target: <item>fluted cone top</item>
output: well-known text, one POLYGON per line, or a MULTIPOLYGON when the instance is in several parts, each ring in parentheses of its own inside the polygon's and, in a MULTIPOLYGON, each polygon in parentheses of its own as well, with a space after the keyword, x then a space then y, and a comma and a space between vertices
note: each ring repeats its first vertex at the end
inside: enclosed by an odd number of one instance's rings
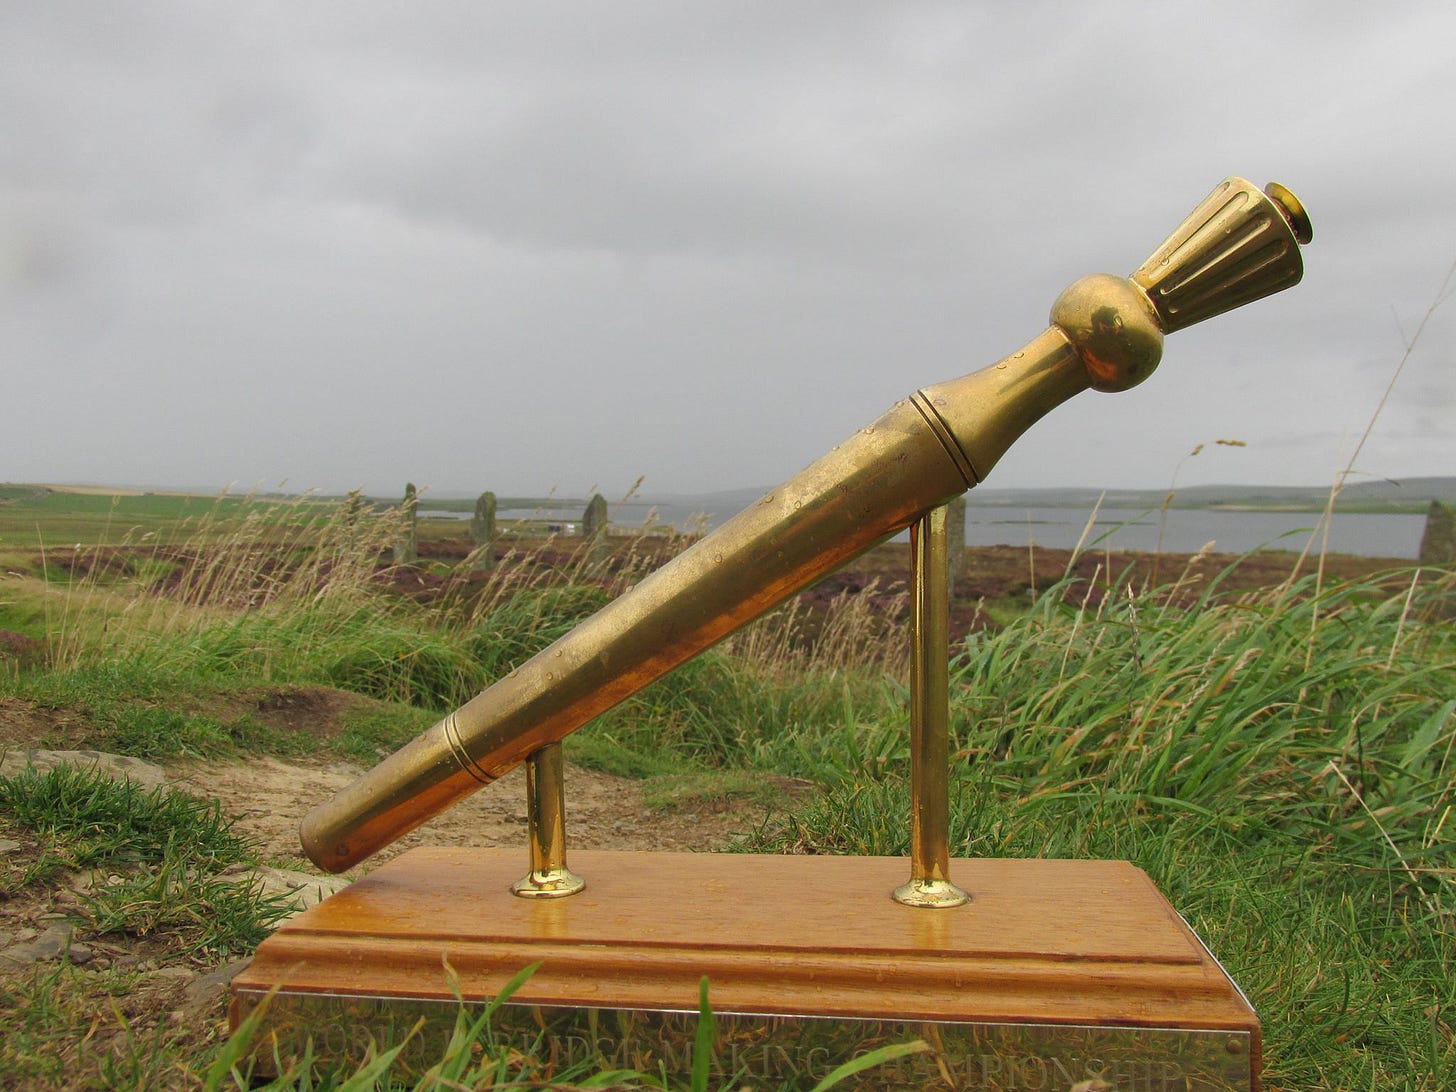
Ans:
POLYGON ((1301 280, 1303 269, 1299 248, 1312 234, 1307 216, 1294 194, 1273 182, 1265 193, 1243 178, 1232 177, 1223 181, 1130 278, 1147 292, 1166 334, 1292 286, 1301 280))

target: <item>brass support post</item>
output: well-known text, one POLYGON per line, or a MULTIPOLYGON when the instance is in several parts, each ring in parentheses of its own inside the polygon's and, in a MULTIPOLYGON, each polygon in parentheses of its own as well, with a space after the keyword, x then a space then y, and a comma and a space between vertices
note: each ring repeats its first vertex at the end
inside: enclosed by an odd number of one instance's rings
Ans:
POLYGON ((528 756, 526 764, 528 827, 530 862, 530 872, 512 885, 513 894, 527 898, 560 898, 584 889, 585 881, 571 872, 566 866, 565 849, 564 759, 560 742, 541 747, 528 756))
POLYGON ((948 685, 949 635, 947 508, 941 505, 911 526, 912 613, 911 618, 911 810, 912 840, 910 881, 893 892, 893 897, 904 905, 946 909, 964 904, 971 897, 949 880, 949 753, 949 714, 948 685))

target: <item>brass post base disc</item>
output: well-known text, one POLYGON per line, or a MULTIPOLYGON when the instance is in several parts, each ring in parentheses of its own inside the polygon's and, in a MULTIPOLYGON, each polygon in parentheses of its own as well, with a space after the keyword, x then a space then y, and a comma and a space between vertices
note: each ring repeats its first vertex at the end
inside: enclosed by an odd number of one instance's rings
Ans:
POLYGON ((935 909, 949 909, 964 905, 972 896, 948 880, 923 879, 910 881, 895 889, 892 894, 894 900, 906 906, 935 909))
POLYGON ((510 891, 518 897, 532 899, 547 899, 560 898, 572 895, 584 889, 585 881, 568 869, 562 868, 530 873, 513 883, 510 891))

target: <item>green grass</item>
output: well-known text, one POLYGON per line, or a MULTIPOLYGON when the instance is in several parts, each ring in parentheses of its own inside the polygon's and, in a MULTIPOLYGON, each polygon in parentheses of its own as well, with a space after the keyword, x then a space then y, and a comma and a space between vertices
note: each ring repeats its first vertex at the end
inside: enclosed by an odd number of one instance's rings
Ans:
POLYGON ((230 758, 261 751, 283 755, 305 754, 312 746, 305 737, 276 730, 247 715, 227 720, 208 714, 187 712, 177 707, 217 688, 215 680, 133 661, 94 664, 71 671, 22 675, 1 690, 47 709, 63 711, 84 727, 80 741, 45 737, 29 741, 34 746, 71 747, 78 742, 86 747, 149 760, 185 757, 230 758))
MULTIPOLYGON (((1456 797, 1456 635, 1449 624, 1454 581, 1407 573, 1399 579, 1342 582, 1311 576, 1260 592, 1229 593, 1227 575, 1176 589, 1066 582, 1046 589, 1029 605, 995 604, 1000 629, 973 635, 952 662, 953 851, 959 855, 1121 857, 1143 866, 1250 995, 1264 1022, 1270 1088, 1456 1088, 1456 797)), ((580 566, 547 571, 525 553, 484 578, 423 604, 380 581, 377 564, 391 526, 358 514, 287 532, 261 516, 230 537, 216 524, 177 553, 180 577, 164 591, 152 560, 68 577, 51 586, 18 580, 0 615, 48 641, 48 662, 0 673, 0 696, 75 715, 89 745, 155 759, 194 754, 216 760, 318 747, 369 764, 566 631, 641 574, 580 566), (279 731, 252 714, 218 714, 218 698, 249 687, 338 686, 386 703, 351 710, 328 742, 279 731)), ((855 615, 852 601, 828 623, 805 628, 791 608, 682 666, 567 740, 570 759, 642 780, 653 807, 697 807, 732 798, 784 803, 769 777, 805 779, 819 788, 745 846, 760 851, 903 854, 909 845, 903 657, 884 654, 883 622, 855 615)), ((147 937, 200 961, 247 948, 268 916, 244 890, 235 907, 217 884, 223 855, 189 833, 214 820, 195 812, 142 838, 113 799, 106 817, 37 834, 40 847, 6 883, 23 894, 90 859, 125 863, 114 903, 86 905, 91 928, 147 937)), ((36 1044, 84 1035, 60 1004, 79 987, 62 973, 1 995, 7 1021, 31 1047, 0 1047, 0 1081, 42 1065, 36 1044)), ((204 1074, 220 1055, 162 1036, 166 1072, 204 1074)), ((36 824, 81 805, 59 787, 41 811, 2 799, 4 822, 36 824)), ((345 1087, 355 1072, 295 1072, 284 1087, 345 1087)), ((145 1048, 114 1054, 139 1073, 145 1048)), ((161 800, 125 806, 164 812, 161 800)))
POLYGON ((6 1033, 0 1036, 0 1073, 11 1088, 43 1088, 90 1087, 143 1090, 175 1086, 176 1056, 186 1046, 187 1030, 159 1025, 147 1031, 136 1026, 126 1013, 127 999, 138 986, 140 976, 134 971, 87 972, 64 961, 29 974, 0 976, 0 1013, 4 1013, 6 1033))
POLYGON ((281 728, 246 710, 226 714, 189 711, 191 705, 227 707, 229 694, 247 693, 254 678, 229 678, 214 671, 187 675, 129 661, 60 672, 22 675, 0 691, 55 712, 76 726, 68 734, 30 739, 27 746, 102 750, 154 762, 188 757, 237 762, 251 755, 270 754, 286 758, 329 753, 370 766, 428 728, 437 717, 431 709, 395 702, 380 702, 341 712, 338 732, 323 739, 310 732, 281 728))
POLYGON ((716 804, 732 801, 751 801, 766 809, 779 808, 783 802, 782 788, 752 772, 716 770, 683 774, 681 769, 648 777, 642 787, 643 802, 649 807, 660 811, 716 804))
POLYGON ((67 670, 46 670, 29 672, 9 686, 10 692, 50 707, 78 704, 94 709, 119 700, 155 700, 175 695, 187 687, 190 678, 184 673, 127 658, 98 658, 67 670))
POLYGON ((215 801, 202 801, 170 788, 145 791, 129 780, 113 780, 102 773, 63 765, 41 773, 32 768, 0 780, 0 801, 6 827, 35 836, 37 847, 23 869, 10 868, 4 883, 10 893, 78 871, 105 869, 108 875, 81 897, 81 913, 93 933, 166 938, 169 949, 184 954, 205 953, 215 958, 245 952, 258 943, 284 911, 283 901, 264 894, 259 884, 241 884, 220 875, 228 866, 257 863, 251 846, 231 831, 232 822, 215 801))
POLYGON ((249 495, 210 496, 169 493, 86 493, 58 491, 39 493, 36 487, 0 485, 0 545, 13 546, 92 544, 117 541, 127 532, 135 531, 139 540, 165 531, 170 539, 180 530, 186 535, 199 525, 233 525, 250 517, 282 521, 312 518, 318 509, 337 505, 330 501, 249 495))
POLYGON ((431 726, 437 718, 431 710, 391 705, 383 707, 363 710, 344 716, 344 731, 330 745, 333 752, 344 757, 370 766, 395 751, 431 726))
POLYGON ((248 859, 248 845, 230 831, 230 824, 217 805, 162 787, 147 792, 128 779, 114 780, 102 774, 64 765, 42 772, 30 768, 12 777, 0 778, 0 804, 5 807, 5 821, 26 828, 47 840, 53 852, 65 854, 69 868, 85 868, 120 860, 154 864, 185 848, 190 859, 208 866, 221 867, 248 859))
MULTIPOLYGON (((230 869, 257 863, 253 847, 237 835, 215 801, 203 801, 169 788, 146 789, 95 772, 63 766, 43 772, 30 769, 0 780, 0 832, 22 844, 6 855, 0 879, 0 900, 42 899, 51 906, 65 906, 74 929, 71 942, 142 942, 154 959, 197 961, 209 966, 250 952, 291 908, 288 900, 229 874, 230 869), (90 877, 64 901, 59 898, 79 877, 90 877)), ((81 969, 66 959, 0 975, 0 1080, 8 1087, 93 1087, 146 1089, 177 1086, 181 1057, 203 1039, 196 1028, 174 1025, 162 1014, 133 1007, 132 995, 143 986, 144 972, 124 966, 81 969)))
POLYGON ((44 613, 35 604, 0 600, 0 629, 10 630, 34 638, 43 638, 46 630, 46 621, 44 613))

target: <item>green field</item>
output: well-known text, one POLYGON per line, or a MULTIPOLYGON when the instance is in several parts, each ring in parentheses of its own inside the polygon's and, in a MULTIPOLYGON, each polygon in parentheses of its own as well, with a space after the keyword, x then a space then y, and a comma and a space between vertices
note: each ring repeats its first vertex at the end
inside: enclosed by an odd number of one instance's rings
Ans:
MULTIPOLYGON (((1456 1088, 1456 642, 1453 574, 1409 571, 1352 580, 1311 572, 1250 591, 1228 571, 1200 577, 1169 563, 1159 587, 1104 572, 1043 585, 955 647, 951 669, 952 841, 955 855, 1125 858, 1145 869, 1249 995, 1263 1020, 1269 1089, 1456 1088)), ((0 627, 33 639, 0 653, 0 720, 6 744, 87 746, 164 761, 191 754, 239 764, 263 755, 372 761, 533 653, 638 579, 659 554, 619 541, 607 559, 520 547, 483 575, 441 555, 403 572, 386 563, 399 523, 388 511, 238 498, 195 513, 184 498, 6 498, 0 508, 0 627), (337 734, 322 743, 233 712, 238 695, 311 693, 320 687, 357 696, 337 734), (147 542, 113 531, 146 525, 147 542)), ((265 898, 223 894, 216 879, 255 850, 227 841, 228 818, 189 798, 120 799, 94 785, 31 777, 0 780, 0 836, 20 846, 1 860, 0 907, 54 906, 68 874, 96 867, 115 877, 116 898, 103 892, 66 909, 86 943, 144 946, 151 967, 101 971, 62 962, 0 974, 0 1084, 9 1087, 232 1087, 240 1046, 207 1026, 182 1026, 142 1002, 166 966, 217 967, 249 951, 278 912, 265 898)), ((664 809, 704 795, 778 802, 779 811, 748 829, 738 847, 761 852, 903 854, 909 846, 904 654, 864 595, 789 607, 724 642, 592 723, 566 741, 570 761, 645 780, 664 809), (812 786, 799 797, 764 789, 774 777, 812 786)), ((484 1031, 444 1061, 456 1088, 516 1087, 547 1076, 548 1043, 533 1054, 496 1050, 484 1031)), ((390 1087, 385 1065, 296 1069, 279 1088, 390 1087)), ((656 1087, 650 1074, 617 1078, 622 1087, 656 1087)))
POLYGON ((253 496, 207 496, 177 493, 130 493, 78 492, 27 485, 0 485, 0 552, 66 545, 137 544, 152 541, 177 541, 195 538, 204 527, 227 533, 248 518, 295 522, 316 517, 322 508, 338 504, 338 500, 253 496))

